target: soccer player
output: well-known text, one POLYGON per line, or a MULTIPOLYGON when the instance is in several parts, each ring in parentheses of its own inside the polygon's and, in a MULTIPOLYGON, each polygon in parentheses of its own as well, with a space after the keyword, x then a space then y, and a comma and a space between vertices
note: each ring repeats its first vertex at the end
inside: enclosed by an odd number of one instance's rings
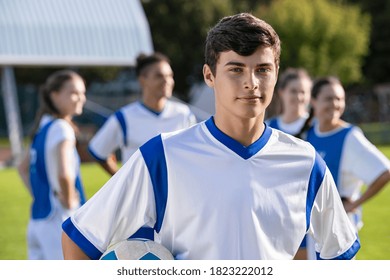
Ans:
POLYGON ((81 114, 86 99, 84 81, 77 73, 67 70, 62 70, 52 74, 47 80, 41 91, 41 106, 37 116, 37 121, 32 133, 33 137, 31 147, 20 165, 18 170, 33 199, 31 210, 31 216, 28 226, 27 240, 28 246, 28 258, 48 260, 63 259, 61 242, 62 222, 86 201, 79 173, 80 160, 76 148, 75 125, 72 121, 72 116, 81 114))
POLYGON ((390 162, 363 134, 359 128, 348 123, 342 120, 341 117, 345 109, 345 91, 340 81, 335 77, 324 77, 319 79, 314 83, 311 94, 312 112, 305 126, 299 134, 313 145, 321 156, 323 157, 332 174, 335 181, 346 211, 356 231, 360 230, 363 225, 361 214, 362 214, 362 205, 371 198, 379 193, 390 180, 390 162), (310 126, 310 121, 312 117, 316 117, 316 122, 310 126), (363 191, 363 185, 367 185, 367 189, 363 191))
POLYGON ((196 123, 196 118, 187 105, 169 99, 172 95, 174 84, 173 74, 168 57, 160 53, 156 53, 149 55, 145 55, 141 54, 137 59, 136 72, 142 91, 142 97, 141 101, 134 102, 123 107, 113 114, 91 140, 88 148, 90 153, 109 174, 114 175, 118 168, 115 157, 113 154, 117 149, 121 149, 122 162, 126 162, 136 150, 149 139, 163 132, 171 132, 179 129, 186 128, 196 123))
POLYGON ((310 101, 310 94, 312 83, 311 78, 305 69, 301 68, 287 68, 279 77, 276 87, 276 91, 281 102, 282 113, 265 121, 270 127, 278 129, 290 134, 293 135, 297 134, 303 126, 306 120, 309 116, 308 109, 310 101))
POLYGON ((344 210, 329 170, 310 144, 280 131, 272 129, 264 124, 265 111, 271 101, 278 74, 280 54, 280 41, 278 35, 270 25, 248 13, 243 13, 222 18, 208 33, 205 48, 204 81, 215 91, 216 111, 214 116, 187 129, 171 133, 164 133, 155 137, 140 147, 115 175, 76 213, 63 224, 63 250, 66 259, 98 259, 109 245, 125 239, 143 225, 154 227, 157 241, 170 250, 176 259, 292 259, 307 231, 315 238, 319 249, 319 257, 326 259, 351 259, 360 247, 358 238, 344 210))

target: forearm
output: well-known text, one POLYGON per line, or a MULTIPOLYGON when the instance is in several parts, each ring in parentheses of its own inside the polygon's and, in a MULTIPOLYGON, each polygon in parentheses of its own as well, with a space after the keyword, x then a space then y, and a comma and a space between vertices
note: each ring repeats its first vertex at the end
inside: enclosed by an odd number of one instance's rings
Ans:
POLYGON ((21 163, 17 166, 17 170, 19 175, 30 194, 32 194, 30 183, 29 168, 29 162, 30 160, 29 153, 26 153, 25 157, 24 158, 21 163))
POLYGON ((65 260, 90 260, 90 258, 73 242, 64 231, 62 234, 62 243, 63 255, 65 260))
POLYGON ((99 163, 102 167, 105 170, 112 176, 117 172, 118 168, 116 159, 114 155, 110 155, 105 161, 99 161, 99 163))
POLYGON ((388 171, 383 172, 367 189, 360 197, 360 198, 352 202, 351 203, 349 207, 348 206, 349 209, 346 208, 347 211, 351 211, 356 208, 362 205, 367 201, 377 194, 385 187, 388 182, 390 182, 390 170, 386 170, 388 171))
POLYGON ((67 209, 72 209, 78 206, 79 204, 75 186, 75 179, 74 179, 67 175, 60 175, 58 179, 59 179, 60 189, 60 193, 58 193, 58 196, 63 206, 67 209))

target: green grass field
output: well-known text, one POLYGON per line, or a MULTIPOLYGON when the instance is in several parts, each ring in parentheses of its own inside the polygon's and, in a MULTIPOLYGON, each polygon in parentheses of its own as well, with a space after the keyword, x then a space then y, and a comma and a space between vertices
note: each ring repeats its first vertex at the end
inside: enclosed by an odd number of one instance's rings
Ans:
MULTIPOLYGON (((27 258, 26 249, 26 229, 29 217, 29 211, 31 200, 22 182, 14 168, 0 170, 0 260, 22 260, 27 258)), ((388 221, 390 210, 390 183, 386 188, 379 194, 364 205, 363 210, 363 218, 365 225, 360 232, 360 236, 362 247, 357 256, 358 260, 390 260, 390 225, 388 221)), ((92 163, 87 163, 82 165, 82 175, 88 199, 109 179, 108 175, 98 166, 92 163)), ((380 146, 381 151, 385 153, 390 159, 390 146, 380 146)))

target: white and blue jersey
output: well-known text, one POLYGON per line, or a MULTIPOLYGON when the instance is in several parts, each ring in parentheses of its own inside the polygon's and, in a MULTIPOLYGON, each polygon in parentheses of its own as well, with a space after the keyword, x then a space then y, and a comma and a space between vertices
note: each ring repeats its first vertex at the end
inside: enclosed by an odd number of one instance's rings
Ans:
POLYGON ((267 126, 262 136, 250 146, 245 147, 219 130, 211 119, 180 131, 158 135, 139 148, 128 162, 82 207, 63 224, 63 230, 91 259, 98 259, 109 245, 125 239, 143 226, 154 227, 156 240, 169 249, 177 259, 292 259, 307 232, 313 236, 319 249, 319 258, 330 259, 351 259, 360 247, 357 236, 344 210, 332 177, 324 162, 310 144, 267 126))
MULTIPOLYGON (((68 210, 63 207, 58 198, 60 187, 58 177, 59 172, 58 163, 58 155, 57 148, 59 143, 66 140, 75 141, 73 128, 65 120, 59 119, 55 119, 45 116, 42 121, 38 133, 34 136, 30 151, 30 169, 29 176, 33 199, 31 210, 31 218, 28 227, 28 251, 29 259, 62 259, 61 234, 61 223, 72 214, 75 209, 68 210)), ((69 165, 74 166, 74 172, 71 176, 74 178, 74 183, 79 199, 79 204, 74 206, 77 208, 85 202, 85 197, 79 171, 80 160, 76 148, 74 148, 74 154, 70 158, 69 165)))
POLYGON ((195 115, 191 112, 188 106, 184 104, 174 101, 168 99, 162 112, 155 112, 148 108, 140 102, 135 102, 125 106, 113 114, 91 140, 88 148, 91 155, 96 159, 104 162, 108 156, 120 148, 123 163, 143 144, 148 140, 161 133, 166 132, 170 132, 191 126, 196 123, 195 115))
MULTIPOLYGON (((306 138, 315 148, 319 154, 323 157, 332 174, 341 197, 354 201, 360 197, 363 185, 369 186, 384 172, 390 168, 390 162, 376 147, 365 138, 360 128, 347 124, 347 125, 328 132, 320 132, 317 123, 308 130, 306 138)), ((361 207, 349 216, 358 231, 364 225, 361 218, 361 207)))
MULTIPOLYGON (((30 150, 30 182, 33 196, 33 200, 31 212, 32 219, 46 219, 53 211, 53 202, 54 198, 59 192, 59 186, 58 179, 51 176, 50 171, 53 171, 58 174, 55 170, 50 170, 49 166, 56 165, 56 162, 48 162, 49 157, 47 156, 48 150, 47 152, 48 133, 49 129, 54 125, 56 120, 51 120, 40 128, 40 130, 34 138, 30 150), (57 182, 52 184, 48 181, 57 182)), ((75 187, 80 199, 80 204, 85 204, 85 197, 79 171, 79 162, 80 162, 77 150, 75 150, 74 153, 77 169, 75 172, 75 187)))
POLYGON ((289 134, 294 135, 298 134, 303 126, 308 117, 308 115, 304 115, 306 116, 301 117, 294 121, 290 123, 287 123, 282 120, 281 116, 276 116, 266 120, 267 125, 268 125, 273 128, 277 129, 289 134))

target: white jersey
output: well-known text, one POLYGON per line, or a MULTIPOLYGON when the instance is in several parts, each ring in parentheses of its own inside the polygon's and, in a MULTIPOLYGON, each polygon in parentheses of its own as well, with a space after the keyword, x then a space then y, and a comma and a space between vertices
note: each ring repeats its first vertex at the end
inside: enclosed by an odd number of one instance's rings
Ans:
MULTIPOLYGON (((318 123, 308 130, 307 139, 317 150, 329 167, 335 180, 341 197, 355 201, 360 197, 363 185, 369 186, 384 172, 390 169, 390 163, 388 158, 384 155, 370 142, 365 137, 360 128, 353 126, 341 127, 328 132, 320 132, 318 128, 318 123)), ((359 230, 362 226, 361 213, 361 208, 354 214, 352 219, 359 230)))
POLYGON ((281 130, 282 131, 289 134, 294 135, 298 134, 303 126, 308 117, 308 115, 299 118, 293 122, 289 123, 284 122, 281 117, 282 116, 277 116, 266 120, 266 122, 270 127, 281 130))
POLYGON ((219 130, 211 119, 181 131, 159 135, 146 143, 124 165, 90 200, 63 224, 64 231, 91 259, 98 259, 110 244, 126 239, 143 226, 155 227, 155 240, 169 249, 177 259, 293 259, 307 231, 315 237, 319 250, 319 256, 324 259, 341 258, 351 259, 360 247, 356 234, 345 212, 329 170, 310 144, 267 126, 263 134, 255 143, 245 147, 219 130))
POLYGON ((92 139, 89 145, 89 150, 92 156, 98 160, 102 161, 106 160, 108 156, 120 148, 121 150, 122 161, 124 162, 143 144, 148 140, 161 133, 166 132, 170 132, 191 126, 196 123, 195 115, 191 112, 188 106, 178 102, 167 100, 164 109, 161 113, 157 113, 147 108, 140 102, 135 102, 123 107, 110 117, 102 127, 92 139))

